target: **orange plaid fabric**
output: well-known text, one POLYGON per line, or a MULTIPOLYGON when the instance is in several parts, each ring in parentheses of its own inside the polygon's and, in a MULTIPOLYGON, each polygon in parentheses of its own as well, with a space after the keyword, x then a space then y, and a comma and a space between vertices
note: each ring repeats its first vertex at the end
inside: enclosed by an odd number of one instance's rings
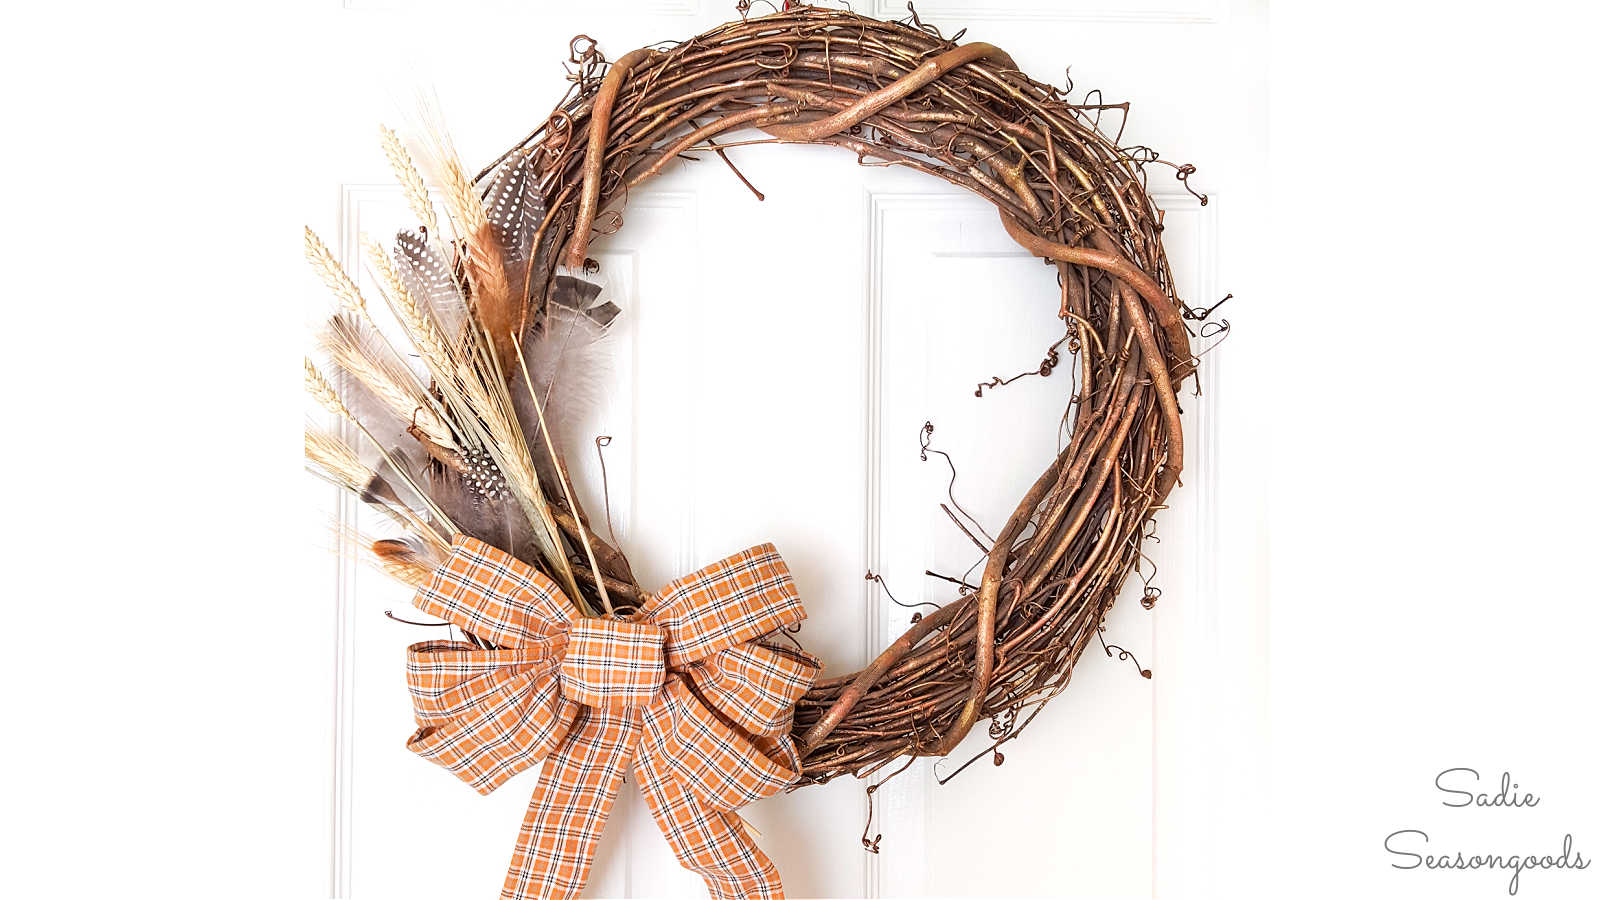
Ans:
POLYGON ((492 546, 461 536, 447 561, 417 593, 417 606, 497 645, 488 651, 463 642, 429 641, 409 647, 407 671, 418 727, 407 746, 485 794, 539 761, 546 762, 525 817, 502 892, 503 899, 576 897, 581 890, 624 773, 630 766, 656 820, 683 866, 701 874, 715 899, 783 897, 777 869, 747 835, 733 810, 792 785, 801 764, 789 734, 794 704, 813 682, 821 666, 810 655, 757 643, 757 639, 805 618, 789 571, 771 543, 753 547, 669 584, 632 620, 584 617, 549 578, 492 546))

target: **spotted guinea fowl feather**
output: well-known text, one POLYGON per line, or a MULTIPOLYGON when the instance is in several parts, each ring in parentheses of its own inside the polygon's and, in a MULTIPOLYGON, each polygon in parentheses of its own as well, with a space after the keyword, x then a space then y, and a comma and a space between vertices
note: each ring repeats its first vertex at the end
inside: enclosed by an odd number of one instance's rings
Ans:
POLYGON ((531 286, 529 276, 534 234, 544 214, 544 203, 533 181, 528 154, 519 152, 508 157, 491 175, 481 201, 485 224, 472 236, 465 258, 474 291, 474 311, 491 344, 507 379, 518 368, 513 364, 514 338, 524 327, 531 286))
POLYGON ((528 153, 518 152, 509 157, 492 175, 483 200, 490 231, 501 251, 508 268, 515 264, 525 262, 530 258, 534 235, 545 214, 545 204, 534 183, 528 153))
POLYGON ((546 215, 544 200, 537 187, 528 154, 519 151, 510 156, 495 172, 485 193, 484 202, 491 231, 502 253, 513 298, 514 331, 520 335, 525 331, 533 310, 532 298, 542 295, 542 284, 537 282, 536 273, 543 271, 534 260, 534 238, 546 215))
POLYGON ((407 230, 398 233, 395 240, 394 257, 402 282, 410 294, 422 303, 440 332, 454 342, 458 340, 467 320, 468 309, 462 286, 451 265, 433 242, 415 232, 407 230))

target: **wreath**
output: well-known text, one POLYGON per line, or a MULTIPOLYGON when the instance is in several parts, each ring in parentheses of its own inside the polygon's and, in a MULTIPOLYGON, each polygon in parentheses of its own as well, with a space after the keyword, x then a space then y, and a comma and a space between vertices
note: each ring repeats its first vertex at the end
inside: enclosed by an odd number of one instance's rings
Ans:
POLYGON ((473 177, 438 129, 417 142, 449 214, 442 224, 409 147, 388 130, 382 140, 419 224, 386 249, 366 239, 366 258, 405 340, 393 341, 375 325, 365 295, 309 229, 306 254, 342 304, 320 337, 324 366, 306 360, 307 389, 345 424, 338 430, 306 429, 309 468, 358 494, 404 528, 405 536, 368 542, 381 567, 419 588, 417 606, 461 627, 462 640, 414 644, 407 672, 420 724, 410 746, 483 791, 549 755, 507 883, 508 896, 573 894, 581 885, 620 772, 630 759, 653 811, 682 858, 719 896, 778 895, 777 874, 743 829, 735 809, 754 797, 949 752, 986 718, 994 757, 1065 684, 1141 557, 1141 544, 1183 471, 1179 386, 1197 367, 1162 243, 1162 216, 1146 189, 1149 166, 1168 163, 1099 130, 1102 112, 1127 104, 1072 103, 1067 90, 1026 77, 999 47, 945 38, 914 15, 897 23, 802 5, 759 17, 745 17, 680 43, 642 48, 608 62, 587 36, 571 42, 569 94, 537 129, 473 177), (605 300, 590 237, 619 226, 627 195, 690 151, 723 153, 717 137, 744 128, 763 132, 757 142, 829 144, 853 153, 861 164, 905 166, 960 186, 993 203, 1006 234, 1054 269, 1065 332, 1038 373, 1049 375, 1064 345, 1072 372, 1064 449, 1042 470, 987 549, 980 577, 924 616, 859 672, 819 679, 816 659, 777 640, 803 616, 787 570, 771 545, 760 545, 655 591, 635 579, 625 553, 590 526, 557 448, 617 308, 605 300))

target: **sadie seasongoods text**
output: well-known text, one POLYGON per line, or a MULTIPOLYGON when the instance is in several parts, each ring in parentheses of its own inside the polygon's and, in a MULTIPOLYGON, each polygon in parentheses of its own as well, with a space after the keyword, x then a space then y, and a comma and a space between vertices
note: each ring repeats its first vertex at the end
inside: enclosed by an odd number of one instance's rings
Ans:
MULTIPOLYGON (((1523 872, 1536 869, 1581 871, 1589 868, 1591 860, 1575 849, 1573 834, 1563 835, 1558 851, 1553 846, 1518 848, 1530 852, 1473 852, 1457 849, 1442 849, 1432 844, 1429 833, 1419 829, 1401 829, 1390 833, 1384 840, 1384 850, 1391 855, 1392 868, 1407 870, 1497 869, 1510 872, 1507 888, 1508 894, 1516 895, 1521 887, 1523 872)), ((1541 804, 1541 798, 1514 781, 1509 772, 1502 772, 1496 792, 1492 786, 1485 787, 1478 771, 1469 767, 1444 769, 1434 778, 1434 785, 1444 796, 1442 806, 1458 809, 1531 809, 1541 804)))

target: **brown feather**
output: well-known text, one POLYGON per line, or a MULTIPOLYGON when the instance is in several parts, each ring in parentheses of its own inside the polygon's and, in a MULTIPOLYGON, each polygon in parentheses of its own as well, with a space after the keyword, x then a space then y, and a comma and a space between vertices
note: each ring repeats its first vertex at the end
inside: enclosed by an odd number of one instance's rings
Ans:
POLYGON ((382 569, 393 577, 406 583, 419 586, 426 583, 432 576, 433 566, 427 558, 415 547, 403 540, 385 539, 372 541, 370 548, 382 569))
POLYGON ((486 221, 470 239, 466 261, 476 294, 475 301, 479 321, 489 336, 503 373, 509 378, 515 368, 513 334, 520 328, 528 295, 527 275, 532 236, 544 214, 543 199, 532 184, 526 154, 516 154, 495 172, 485 193, 482 206, 486 221))
POLYGON ((506 374, 513 357, 512 330, 521 319, 520 303, 515 300, 500 249, 491 226, 485 226, 470 240, 465 260, 473 290, 473 299, 478 321, 490 340, 502 374, 506 374))

